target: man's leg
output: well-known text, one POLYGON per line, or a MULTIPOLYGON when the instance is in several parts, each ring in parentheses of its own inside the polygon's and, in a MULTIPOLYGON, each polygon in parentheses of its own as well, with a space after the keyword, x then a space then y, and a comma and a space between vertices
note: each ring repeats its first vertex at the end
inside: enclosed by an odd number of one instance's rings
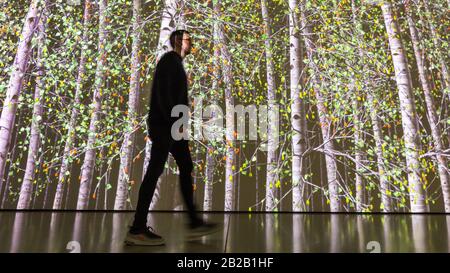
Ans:
POLYGON ((175 159, 180 171, 180 185, 182 194, 186 205, 188 210, 190 220, 189 227, 188 238, 195 238, 217 232, 222 228, 222 225, 214 223, 205 223, 202 219, 198 217, 195 205, 193 199, 193 189, 192 176, 193 164, 187 140, 182 140, 178 141, 175 141, 170 150, 170 151, 175 159))
POLYGON ((180 185, 181 191, 183 198, 188 210, 191 223, 199 220, 196 213, 196 208, 193 199, 193 185, 192 178, 193 164, 187 140, 178 140, 180 141, 175 141, 171 147, 170 152, 173 156, 178 166, 180 174, 179 175, 180 185))
POLYGON ((135 229, 139 229, 146 228, 148 211, 156 186, 159 177, 163 172, 165 163, 167 159, 170 148, 170 140, 164 130, 151 135, 153 143, 151 150, 151 157, 142 183, 140 187, 138 200, 133 227, 135 229))

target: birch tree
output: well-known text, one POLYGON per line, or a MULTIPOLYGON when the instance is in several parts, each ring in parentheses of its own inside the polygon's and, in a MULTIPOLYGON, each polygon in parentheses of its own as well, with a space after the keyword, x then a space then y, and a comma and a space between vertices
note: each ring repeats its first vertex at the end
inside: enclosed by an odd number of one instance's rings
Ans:
POLYGON ((108 5, 107 0, 99 0, 99 26, 98 55, 94 89, 92 106, 92 112, 89 127, 89 131, 87 145, 83 163, 81 169, 80 184, 77 205, 77 210, 84 210, 88 208, 90 196, 90 190, 95 166, 96 150, 97 150, 94 146, 97 138, 98 126, 100 119, 100 115, 104 90, 104 81, 105 75, 107 54, 106 50, 107 26, 108 25, 107 18, 107 12, 108 5))
POLYGON ((122 210, 126 209, 127 205, 128 190, 131 172, 130 171, 131 167, 136 135, 135 131, 138 124, 137 117, 138 113, 140 78, 141 67, 140 48, 141 41, 140 36, 140 31, 141 18, 140 14, 141 6, 141 0, 133 0, 133 27, 132 34, 133 38, 132 49, 131 63, 130 92, 128 102, 128 127, 126 133, 125 131, 124 139, 121 150, 120 165, 114 209, 117 210, 122 210))
POLYGON ((80 52, 80 56, 79 63, 74 100, 75 107, 72 108, 70 121, 67 127, 66 141, 64 146, 64 150, 58 177, 58 182, 55 195, 53 202, 53 209, 61 209, 63 199, 65 184, 67 184, 69 177, 69 170, 71 161, 70 157, 75 154, 74 146, 76 122, 80 112, 77 106, 80 105, 82 90, 83 92, 83 84, 85 81, 86 73, 87 49, 87 45, 89 38, 89 29, 92 19, 92 12, 93 4, 90 0, 86 0, 84 6, 83 25, 82 48, 80 52))
MULTIPOLYGON (((203 210, 206 211, 211 211, 213 206, 213 184, 215 163, 214 160, 214 153, 213 155, 214 148, 211 142, 213 140, 207 140, 206 162, 205 173, 206 178, 204 191, 203 210)), ((219 86, 218 82, 220 77, 220 57, 221 53, 220 49, 221 45, 218 35, 219 29, 219 20, 218 14, 220 14, 220 6, 216 4, 217 5, 213 5, 214 18, 213 27, 213 45, 214 57, 213 61, 212 90, 218 92, 219 86)), ((213 119, 217 118, 214 109, 211 114, 211 118, 213 119)), ((217 103, 215 99, 213 99, 212 104, 213 106, 217 103)))
POLYGON ((445 150, 443 146, 443 141, 441 137, 442 131, 433 96, 431 92, 432 88, 428 78, 429 78, 427 65, 424 57, 424 53, 421 49, 419 32, 411 13, 409 3, 405 3, 407 19, 411 37, 414 53, 419 74, 419 78, 425 98, 426 105, 427 117, 429 122, 435 150, 439 176, 443 195, 445 209, 446 213, 450 212, 450 190, 448 172, 448 164, 443 152, 445 150))
POLYGON ((328 117, 328 110, 324 103, 325 101, 321 88, 321 83, 318 77, 320 73, 319 69, 314 59, 314 56, 316 49, 312 39, 312 28, 308 20, 308 13, 305 5, 305 1, 301 0, 300 8, 301 14, 301 20, 302 32, 304 39, 311 79, 315 95, 319 118, 323 142, 323 148, 325 155, 326 169, 328 185, 328 189, 330 204, 330 208, 331 212, 336 212, 341 211, 341 207, 339 195, 339 186, 337 170, 337 164, 333 152, 335 150, 333 140, 331 136, 330 124, 331 122, 328 117))
POLYGON ((35 178, 36 168, 39 163, 39 155, 41 144, 41 130, 40 130, 43 111, 42 102, 44 87, 44 80, 43 78, 45 73, 43 64, 44 60, 44 48, 46 45, 47 7, 44 7, 37 28, 38 33, 37 38, 37 46, 36 73, 36 84, 34 94, 33 116, 32 117, 31 129, 26 167, 19 198, 17 206, 17 209, 29 209, 31 203, 33 191, 33 186, 35 183, 35 178))
POLYGON ((39 5, 39 0, 33 0, 30 4, 21 33, 21 38, 18 44, 17 50, 12 67, 8 87, 6 93, 6 97, 3 104, 2 112, 0 118, 0 193, 3 186, 3 179, 5 171, 6 161, 10 146, 11 137, 13 130, 19 96, 21 95, 22 89, 22 81, 24 77, 30 56, 31 48, 31 41, 36 30, 39 20, 39 16, 41 8, 39 5))
POLYGON ((372 127, 374 142, 375 140, 375 146, 377 173, 378 173, 381 197, 382 211, 387 212, 392 211, 392 204, 390 196, 388 194, 389 188, 389 184, 386 167, 384 163, 383 147, 383 141, 382 126, 378 117, 379 111, 379 105, 376 97, 374 85, 370 82, 371 80, 370 76, 373 76, 373 73, 370 73, 367 63, 367 59, 364 53, 364 50, 362 46, 364 43, 363 29, 358 14, 357 10, 363 8, 363 6, 357 6, 354 0, 352 2, 352 22, 355 27, 357 39, 359 42, 357 50, 358 51, 359 63, 363 73, 362 72, 363 87, 366 91, 364 93, 368 99, 368 104, 372 106, 369 115, 372 127))
POLYGON ((418 133, 417 114, 413 95, 411 78, 406 55, 396 19, 394 18, 392 5, 390 1, 383 1, 381 4, 385 25, 389 40, 390 49, 394 67, 400 103, 402 122, 402 126, 404 134, 405 151, 408 177, 408 183, 410 198, 411 212, 426 212, 425 196, 424 187, 420 178, 419 146, 418 133))
POLYGON ((276 145, 274 138, 275 137, 271 130, 273 128, 272 124, 274 121, 272 118, 272 113, 276 99, 276 86, 274 72, 274 64, 271 39, 272 33, 269 17, 270 16, 267 7, 267 0, 261 0, 261 11, 263 20, 264 36, 264 43, 266 62, 267 91, 267 95, 269 115, 267 137, 268 135, 267 152, 266 186, 265 210, 270 211, 275 210, 278 204, 277 195, 277 177, 276 168, 277 164, 276 145))
MULTIPOLYGON (((351 85, 350 89, 354 94, 352 99, 354 124, 355 128, 354 132, 355 154, 355 166, 356 170, 355 175, 356 202, 356 211, 359 212, 363 211, 365 202, 364 195, 364 191, 365 187, 363 177, 361 173, 363 164, 363 154, 362 149, 364 141, 363 137, 361 113, 364 112, 363 107, 359 101, 361 96, 359 88, 356 85, 355 75, 351 78, 351 85)), ((352 0, 352 22, 355 26, 359 26, 357 22, 357 15, 355 9, 355 2, 356 1, 352 0)), ((357 27, 357 38, 361 38, 360 34, 361 29, 357 27)), ((354 71, 353 74, 356 74, 354 71)))
POLYGON ((302 55, 300 34, 299 4, 299 0, 289 0, 289 12, 290 64, 290 85, 292 136, 292 211, 304 211, 304 192, 305 186, 303 181, 305 172, 305 163, 304 154, 306 150, 306 143, 307 131, 305 113, 305 104, 301 90, 301 75, 303 71, 302 62, 302 55))
MULTIPOLYGON (((218 26, 218 36, 221 58, 221 68, 225 90, 224 94, 226 113, 225 115, 226 125, 225 133, 226 147, 225 183, 225 196, 224 207, 225 211, 232 211, 234 208, 235 196, 233 190, 234 179, 233 168, 235 161, 234 144, 235 146, 234 115, 234 99, 232 93, 232 81, 233 77, 231 56, 226 43, 224 32, 224 27, 222 21, 219 18, 218 26)), ((221 6, 221 1, 217 0, 214 5, 217 5, 216 11, 218 11, 218 18, 222 17, 221 6)))

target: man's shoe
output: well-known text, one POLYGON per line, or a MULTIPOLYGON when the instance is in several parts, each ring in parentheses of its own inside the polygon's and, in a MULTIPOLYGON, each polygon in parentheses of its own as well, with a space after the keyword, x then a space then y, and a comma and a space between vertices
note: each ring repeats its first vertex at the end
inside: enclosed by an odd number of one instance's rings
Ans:
POLYGON ((199 221, 192 222, 188 225, 188 229, 187 234, 188 238, 194 238, 209 235, 216 232, 220 231, 223 227, 222 224, 214 223, 207 223, 202 220, 197 220, 199 221))
POLYGON ((164 245, 165 243, 164 239, 160 236, 154 233, 153 231, 155 231, 150 227, 149 227, 139 230, 133 230, 133 228, 131 228, 129 232, 127 234, 125 241, 126 244, 132 246, 153 246, 164 245))

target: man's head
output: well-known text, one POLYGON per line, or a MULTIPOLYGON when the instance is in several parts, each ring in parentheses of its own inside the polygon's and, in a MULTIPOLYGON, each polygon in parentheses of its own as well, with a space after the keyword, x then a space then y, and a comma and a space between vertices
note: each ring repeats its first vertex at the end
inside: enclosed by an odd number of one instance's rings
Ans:
POLYGON ((174 51, 175 51, 180 54, 183 58, 191 53, 191 44, 192 44, 189 32, 185 30, 176 30, 171 33, 170 38, 170 43, 174 51))

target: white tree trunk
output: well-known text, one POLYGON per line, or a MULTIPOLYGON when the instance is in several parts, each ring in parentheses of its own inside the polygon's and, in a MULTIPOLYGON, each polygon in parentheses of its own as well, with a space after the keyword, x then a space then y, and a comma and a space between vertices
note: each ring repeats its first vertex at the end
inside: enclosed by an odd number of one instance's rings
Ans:
POLYGON ((33 191, 33 186, 35 178, 36 166, 40 163, 38 162, 39 156, 39 150, 41 146, 40 129, 43 111, 42 100, 44 90, 45 90, 43 81, 44 73, 44 67, 43 63, 44 59, 43 52, 43 48, 46 47, 46 31, 47 11, 45 7, 44 7, 38 26, 38 37, 37 42, 38 44, 36 66, 36 87, 35 85, 33 112, 30 134, 26 167, 18 202, 17 209, 30 209, 33 191))
MULTIPOLYGON (((206 178, 204 192, 203 211, 211 211, 213 206, 213 187, 214 171, 215 165, 213 152, 214 148, 209 139, 207 145, 205 174, 206 178)), ((218 92, 219 85, 220 71, 220 43, 218 35, 219 28, 218 21, 218 13, 220 12, 218 4, 213 6, 214 14, 213 18, 215 19, 213 25, 214 56, 213 65, 213 73, 212 92, 218 92)), ((216 114, 214 110, 211 115, 212 119, 216 119, 216 114)), ((212 104, 213 106, 217 103, 215 99, 213 99, 212 104)))
POLYGON ((363 212, 365 202, 364 193, 365 186, 362 171, 363 173, 363 160, 364 156, 361 148, 364 142, 362 131, 362 126, 361 111, 363 106, 359 103, 358 98, 360 94, 355 85, 353 84, 353 89, 349 89, 356 93, 355 94, 352 102, 353 106, 353 117, 355 130, 354 130, 355 156, 355 180, 356 202, 356 212, 363 212))
POLYGON ((87 43, 89 39, 89 26, 91 22, 93 4, 92 4, 91 0, 86 0, 84 10, 83 36, 82 39, 82 48, 80 53, 80 57, 76 85, 76 89, 74 97, 74 103, 75 107, 72 108, 71 116, 66 137, 68 139, 65 143, 63 156, 61 166, 58 177, 58 182, 55 195, 53 202, 53 209, 57 210, 62 208, 62 204, 65 184, 67 183, 66 179, 69 179, 69 170, 71 163, 69 160, 73 152, 73 145, 75 138, 75 134, 76 122, 79 115, 78 105, 80 105, 80 96, 83 90, 83 84, 85 76, 87 55, 86 55, 87 43))
POLYGON ((170 45, 170 34, 174 31, 175 27, 175 18, 178 5, 179 7, 180 0, 164 0, 164 6, 162 14, 161 22, 160 33, 157 51, 157 60, 159 60, 162 55, 172 49, 170 45))
POLYGON ((406 6, 407 12, 407 19, 410 31, 414 52, 419 73, 419 77, 424 93, 427 111, 427 116, 430 126, 435 149, 439 175, 446 213, 450 213, 450 192, 449 179, 447 171, 448 165, 446 158, 443 154, 444 147, 443 146, 443 141, 441 138, 442 131, 437 113, 436 108, 431 90, 431 86, 428 80, 427 70, 423 52, 422 51, 420 45, 420 36, 411 13, 409 13, 408 6, 406 6))
POLYGON ((234 177, 233 172, 233 165, 235 161, 234 147, 235 143, 234 126, 234 99, 232 95, 232 64, 231 55, 226 44, 223 25, 221 22, 221 1, 217 0, 215 9, 218 17, 218 36, 221 59, 222 72, 225 89, 225 99, 226 115, 225 113, 226 127, 225 135, 226 143, 226 155, 225 178, 225 190, 224 211, 232 211, 234 208, 235 196, 233 190, 234 177))
POLYGON ((124 140, 121 148, 121 152, 119 174, 115 201, 114 210, 123 210, 127 208, 128 189, 131 173, 131 167, 136 134, 135 131, 138 124, 137 118, 138 112, 141 63, 140 53, 139 53, 141 41, 140 34, 140 29, 141 17, 140 13, 141 7, 141 0, 133 0, 133 37, 131 63, 130 90, 128 104, 128 121, 129 123, 127 131, 125 133, 124 140))
POLYGON ((312 81, 316 98, 320 124, 324 146, 329 195, 330 207, 331 212, 338 212, 342 210, 339 195, 339 185, 337 175, 337 164, 332 152, 335 150, 333 141, 330 134, 330 124, 331 122, 328 118, 328 110, 325 104, 325 100, 321 92, 321 84, 317 76, 320 72, 319 69, 315 63, 313 57, 316 50, 311 38, 312 32, 312 28, 307 20, 304 0, 302 0, 300 7, 301 11, 301 19, 302 31, 304 36, 307 55, 309 61, 309 65, 312 71, 312 81))
POLYGON ((261 9, 265 34, 267 36, 264 40, 266 61, 266 67, 267 87, 268 85, 267 94, 269 115, 267 137, 268 135, 267 154, 266 185, 265 211, 271 211, 277 208, 278 204, 278 200, 276 199, 277 193, 277 175, 276 171, 277 163, 277 156, 276 151, 277 149, 274 132, 272 132, 274 119, 273 118, 273 113, 276 97, 276 88, 274 72, 274 64, 271 38, 272 34, 267 6, 267 0, 261 0, 261 9))
POLYGON ((389 182, 386 175, 386 170, 384 162, 383 148, 382 147, 383 143, 383 139, 381 126, 378 118, 377 103, 370 89, 367 93, 368 103, 374 107, 370 112, 370 115, 375 143, 375 147, 377 158, 377 165, 379 177, 380 188, 381 196, 383 207, 383 212, 389 212, 393 211, 391 199, 387 193, 389 189, 389 182))
POLYGON ((299 0, 289 0, 289 14, 290 52, 290 81, 291 115, 292 137, 292 212, 305 211, 305 204, 304 195, 305 185, 303 180, 305 172, 305 161, 304 154, 306 150, 306 142, 307 132, 305 112, 305 103, 300 93, 301 89, 301 74, 303 69, 302 64, 302 55, 300 35, 299 12, 299 0))
POLYGON ((214 167, 214 157, 212 153, 212 146, 209 145, 207 149, 206 160, 206 165, 205 170, 206 178, 204 191, 203 210, 204 211, 211 211, 213 206, 213 189, 214 167))
MULTIPOLYGON (((382 131, 379 119, 378 118, 378 103, 375 98, 373 85, 370 83, 370 79, 365 78, 368 83, 365 87, 366 87, 367 91, 366 93, 368 102, 372 107, 372 108, 369 114, 372 125, 372 127, 375 143, 375 148, 377 159, 377 166, 378 170, 380 187, 382 208, 383 212, 391 212, 392 208, 391 199, 388 194, 389 186, 389 182, 386 175, 386 170, 385 166, 382 146, 383 142, 382 131)), ((357 18, 356 6, 353 0, 352 3, 353 23, 358 33, 358 39, 360 43, 364 41, 364 37, 361 33, 362 27, 360 23, 357 18)), ((363 47, 359 46, 358 45, 358 49, 360 60, 362 63, 362 70, 364 75, 369 72, 366 59, 364 55, 363 47)))
POLYGON ((94 146, 97 137, 98 125, 100 121, 100 116, 103 93, 103 87, 105 75, 106 59, 106 55, 107 53, 105 49, 107 32, 106 28, 107 24, 106 17, 107 19, 107 0, 99 0, 99 13, 100 17, 99 22, 99 35, 98 48, 99 56, 97 60, 97 65, 95 79, 95 84, 93 98, 93 111, 90 122, 88 140, 84 160, 81 169, 81 178, 78 196, 77 206, 77 210, 84 210, 88 209, 90 194, 90 190, 95 166, 96 150, 94 146))
MULTIPOLYGON (((364 158, 362 150, 363 144, 364 142, 362 130, 362 122, 361 114, 364 110, 362 105, 360 104, 359 99, 361 95, 359 90, 356 86, 354 77, 351 81, 351 89, 350 89, 353 93, 353 97, 352 101, 353 105, 353 116, 355 131, 354 129, 355 167, 356 170, 355 175, 356 205, 356 212, 363 212, 365 202, 364 193, 365 186, 362 172, 363 160, 364 158)), ((353 25, 358 26, 356 13, 354 0, 352 0, 352 17, 353 25)), ((359 32, 360 28, 357 28, 357 33, 359 32)), ((361 35, 358 35, 358 38, 361 38, 361 35)))
POLYGON ((408 66, 406 55, 400 36, 399 28, 393 15, 392 6, 390 1, 383 1, 382 6, 383 15, 389 39, 389 43, 393 61, 399 95, 400 104, 402 119, 402 124, 404 135, 405 149, 408 177, 411 212, 426 212, 427 208, 425 201, 426 198, 424 189, 420 179, 419 145, 418 132, 418 123, 412 88, 411 78, 408 66))
POLYGON ((22 81, 25 74, 30 55, 31 45, 31 40, 35 32, 39 20, 38 15, 39 11, 39 7, 37 6, 38 0, 33 0, 30 5, 21 34, 16 55, 12 66, 12 70, 4 102, 0 119, 0 193, 3 187, 3 180, 5 172, 6 161, 10 146, 11 137, 13 130, 18 100, 22 90, 22 81))

